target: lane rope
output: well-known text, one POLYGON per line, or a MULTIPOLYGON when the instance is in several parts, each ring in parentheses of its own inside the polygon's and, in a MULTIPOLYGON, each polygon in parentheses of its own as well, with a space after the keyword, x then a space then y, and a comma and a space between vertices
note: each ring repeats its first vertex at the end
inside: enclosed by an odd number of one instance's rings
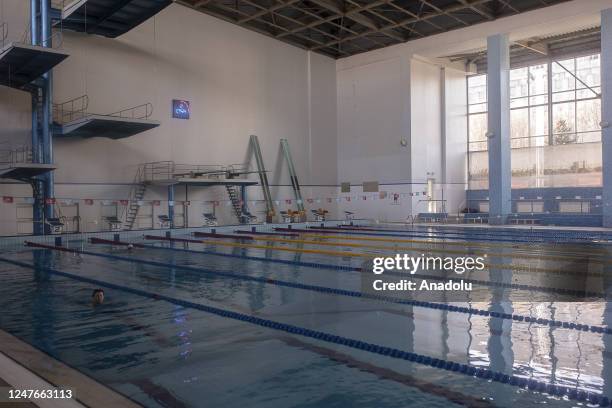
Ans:
POLYGON ((565 396, 570 399, 582 402, 586 402, 604 407, 610 406, 610 399, 604 395, 527 378, 497 372, 487 368, 478 367, 443 359, 433 358, 429 356, 366 342, 355 339, 257 317, 224 309, 175 298, 169 296, 73 274, 46 267, 42 267, 1 257, 0 261, 29 269, 43 270, 48 273, 99 286, 117 290, 156 300, 162 300, 183 307, 198 310, 221 317, 244 322, 267 328, 317 340, 396 359, 404 360, 431 367, 468 376, 509 385, 520 388, 560 397, 565 396))

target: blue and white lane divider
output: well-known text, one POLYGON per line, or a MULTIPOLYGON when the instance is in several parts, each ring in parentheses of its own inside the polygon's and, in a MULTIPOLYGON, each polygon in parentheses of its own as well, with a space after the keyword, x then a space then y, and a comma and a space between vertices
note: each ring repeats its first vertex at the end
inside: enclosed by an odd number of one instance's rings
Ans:
POLYGON ((504 313, 440 303, 402 299, 379 295, 374 295, 361 292, 338 289, 321 286, 296 283, 266 278, 253 277, 245 275, 228 272, 213 271, 194 267, 169 264, 155 261, 151 261, 81 250, 73 250, 61 247, 56 247, 40 244, 32 244, 30 246, 66 252, 71 252, 129 262, 139 263, 158 267, 179 269, 197 273, 201 273, 233 279, 244 280, 317 292, 350 297, 367 299, 410 306, 420 307, 494 318, 506 319, 521 322, 534 323, 559 328, 604 334, 612 334, 612 328, 600 326, 581 324, 570 322, 504 313))
POLYGON ((559 236, 542 237, 537 239, 533 238, 524 238, 525 234, 519 237, 505 239, 497 237, 494 233, 486 237, 475 237, 463 234, 457 234, 457 236, 450 236, 451 234, 440 233, 420 234, 417 232, 412 232, 408 231, 404 233, 380 232, 325 228, 323 229, 312 228, 307 230, 301 230, 293 228, 275 228, 275 230, 282 231, 292 231, 315 234, 320 233, 369 236, 390 237, 423 238, 453 240, 463 241, 469 239, 473 242, 500 242, 532 244, 534 243, 555 244, 563 244, 592 243, 589 241, 580 241, 572 240, 567 237, 559 236), (570 239, 563 241, 560 239, 570 239))
POLYGON ((387 347, 354 339, 292 325, 197 303, 168 296, 69 273, 46 267, 41 267, 23 262, 0 257, 0 261, 20 267, 44 271, 52 274, 95 285, 125 292, 152 299, 165 301, 176 305, 201 311, 218 316, 248 323, 267 328, 317 340, 396 359, 403 360, 439 369, 525 389, 548 394, 552 396, 563 397, 604 407, 610 406, 610 399, 604 395, 568 387, 502 373, 485 368, 477 368, 470 365, 432 357, 399 349, 387 347))

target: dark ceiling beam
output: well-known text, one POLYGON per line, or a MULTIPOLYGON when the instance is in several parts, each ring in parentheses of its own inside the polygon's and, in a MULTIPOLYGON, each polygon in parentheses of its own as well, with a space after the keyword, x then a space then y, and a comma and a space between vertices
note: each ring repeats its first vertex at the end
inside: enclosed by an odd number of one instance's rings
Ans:
MULTIPOLYGON (((215 1, 211 1, 208 6, 214 6, 230 14, 237 14, 243 17, 250 15, 238 8, 232 8, 216 2, 215 1)), ((228 16, 215 12, 209 8, 199 10, 204 12, 237 24, 239 20, 238 18, 234 19, 228 16)), ((325 46, 325 44, 318 40, 299 34, 295 36, 308 42, 313 43, 320 49, 330 48, 325 46)), ((251 24, 242 26, 244 27, 258 32, 267 36, 276 37, 272 32, 255 27, 251 24)), ((287 31, 288 29, 275 23, 264 20, 256 20, 259 22, 282 31, 287 31)), ((307 45, 299 44, 300 48, 310 49, 312 45, 307 45)), ((346 55, 348 53, 342 52, 336 52, 334 54, 346 55)), ((296 45, 294 41, 289 43, 296 45)))
POLYGON ((263 10, 258 12, 238 21, 239 24, 243 24, 251 20, 256 19, 270 13, 274 13, 276 11, 281 9, 292 5, 302 0, 287 0, 287 1, 276 4, 268 8, 263 7, 263 10))
MULTIPOLYGON (((407 9, 404 8, 394 3, 393 0, 390 0, 386 3, 391 6, 397 10, 403 13, 408 15, 413 18, 419 19, 421 17, 420 16, 407 9)), ((428 20, 422 21, 438 30, 443 31, 444 31, 444 28, 439 25, 432 22, 428 20)), ((407 27, 404 28, 414 31, 413 28, 405 26, 407 27)), ((424 36, 425 35, 418 33, 422 36, 424 36)), ((416 24, 416 21, 415 23, 412 24, 416 24)))
MULTIPOLYGON (((442 9, 439 7, 426 0, 418 0, 422 3, 431 8, 435 10, 436 12, 441 13, 457 21, 465 26, 469 26, 469 23, 461 19, 450 12, 446 9, 442 9)), ((462 3, 463 7, 459 8, 459 10, 463 10, 470 7, 464 3, 462 3)))
MULTIPOLYGON (((375 21, 360 13, 368 9, 352 12, 356 9, 345 9, 337 3, 332 0, 310 0, 310 2, 322 7, 335 14, 339 18, 344 17, 348 18, 369 29, 375 32, 379 32, 398 41, 405 41, 404 37, 390 31, 389 32, 381 30, 375 21)), ((360 10, 360 7, 356 8, 360 10)))
POLYGON ((460 3, 466 6, 473 11, 488 19, 489 20, 494 20, 495 16, 492 14, 483 10, 480 8, 473 5, 470 5, 467 0, 458 0, 460 3))
MULTIPOLYGON (((436 17, 450 13, 459 11, 463 10, 467 7, 463 5, 455 5, 444 9, 444 12, 429 13, 420 17, 416 18, 412 18, 406 19, 394 24, 384 27, 385 29, 402 27, 415 22, 420 21, 424 21, 436 17)), ((345 38, 339 41, 348 41, 363 37, 374 33, 370 31, 367 31, 356 36, 350 36, 345 38)), ((493 0, 472 0, 469 5, 477 5, 486 3, 493 0)), ((331 46, 336 44, 336 42, 326 43, 326 46, 331 46)), ((313 47, 312 50, 317 50, 317 47, 313 47)))

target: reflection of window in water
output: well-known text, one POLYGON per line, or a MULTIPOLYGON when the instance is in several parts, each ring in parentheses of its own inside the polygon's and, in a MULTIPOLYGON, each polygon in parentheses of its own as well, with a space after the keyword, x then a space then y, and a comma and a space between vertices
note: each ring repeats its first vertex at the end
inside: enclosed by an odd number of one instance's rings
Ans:
MULTIPOLYGON (((585 56, 510 70, 510 97, 512 188, 538 187, 601 186, 601 111, 600 54, 585 56)), ((487 120, 487 86, 486 75, 476 75, 468 78, 468 177, 470 189, 488 189, 487 120)))

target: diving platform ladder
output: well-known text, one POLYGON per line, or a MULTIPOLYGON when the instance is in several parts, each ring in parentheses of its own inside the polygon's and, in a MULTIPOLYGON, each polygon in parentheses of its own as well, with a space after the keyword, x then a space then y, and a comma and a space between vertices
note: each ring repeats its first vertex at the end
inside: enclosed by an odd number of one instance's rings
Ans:
POLYGON ((250 135, 250 143, 256 160, 257 168, 264 197, 266 208, 266 222, 273 223, 273 218, 275 214, 274 204, 272 198, 268 179, 258 138, 256 135, 250 135))
POLYGON ((300 187, 292 158, 287 139, 281 139, 280 142, 282 151, 287 162, 290 178, 300 218, 305 221, 306 217, 305 209, 302 196, 300 187))
POLYGON ((131 187, 128 199, 128 204, 124 210, 123 218, 123 226, 125 230, 132 230, 136 221, 140 207, 140 203, 143 199, 147 190, 147 186, 144 182, 144 170, 143 166, 139 166, 131 187))

